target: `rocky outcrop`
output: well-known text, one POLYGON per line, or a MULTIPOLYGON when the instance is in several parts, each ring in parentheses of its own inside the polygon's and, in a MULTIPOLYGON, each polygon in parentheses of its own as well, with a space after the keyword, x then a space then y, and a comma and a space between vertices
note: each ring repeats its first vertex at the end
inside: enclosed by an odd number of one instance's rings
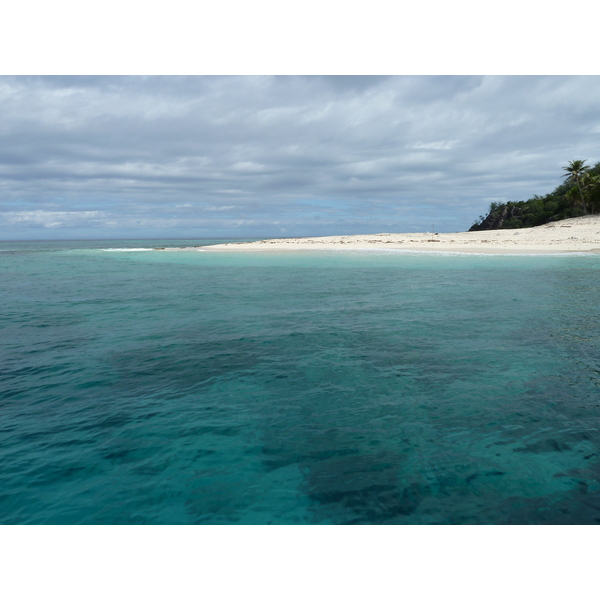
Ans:
POLYGON ((511 204, 503 204, 496 210, 491 210, 487 217, 479 224, 471 227, 469 231, 502 229, 505 222, 515 218, 519 218, 523 213, 523 208, 511 204))

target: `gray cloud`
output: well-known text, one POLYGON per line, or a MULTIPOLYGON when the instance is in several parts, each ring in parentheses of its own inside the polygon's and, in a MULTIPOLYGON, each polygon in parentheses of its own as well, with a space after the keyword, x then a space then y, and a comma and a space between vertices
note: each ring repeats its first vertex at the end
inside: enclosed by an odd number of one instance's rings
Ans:
POLYGON ((0 239, 48 237, 258 236, 287 234, 302 235, 427 229, 433 221, 441 232, 467 228, 492 200, 520 200, 552 190, 560 181, 561 167, 574 157, 596 162, 600 135, 600 77, 450 77, 243 77, 1 77, 0 85, 0 239))

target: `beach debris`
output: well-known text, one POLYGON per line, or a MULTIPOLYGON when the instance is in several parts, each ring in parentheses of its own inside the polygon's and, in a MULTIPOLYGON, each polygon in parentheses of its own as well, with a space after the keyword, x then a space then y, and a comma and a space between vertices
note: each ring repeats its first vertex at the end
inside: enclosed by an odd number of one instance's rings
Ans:
POLYGON ((520 235, 520 232, 516 232, 512 235, 520 235))

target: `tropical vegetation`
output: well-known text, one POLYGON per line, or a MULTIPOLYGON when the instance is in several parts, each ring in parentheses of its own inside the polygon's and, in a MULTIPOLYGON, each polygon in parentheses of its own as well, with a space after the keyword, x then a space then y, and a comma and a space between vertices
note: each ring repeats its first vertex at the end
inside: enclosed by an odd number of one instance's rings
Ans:
POLYGON ((481 215, 475 222, 469 231, 474 231, 494 229, 512 229, 537 226, 550 222, 589 214, 600 213, 600 162, 591 167, 583 160, 571 160, 568 165, 563 167, 565 180, 552 192, 543 196, 536 195, 528 200, 524 201, 503 203, 491 202, 487 216, 481 215))

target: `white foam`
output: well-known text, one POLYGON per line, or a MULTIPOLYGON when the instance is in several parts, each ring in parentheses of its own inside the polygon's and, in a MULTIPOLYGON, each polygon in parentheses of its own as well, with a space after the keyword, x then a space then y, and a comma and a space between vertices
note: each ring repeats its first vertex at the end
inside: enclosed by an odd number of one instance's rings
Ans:
POLYGON ((107 249, 101 249, 102 251, 113 252, 130 252, 147 251, 151 251, 155 249, 153 248, 109 248, 107 249))

